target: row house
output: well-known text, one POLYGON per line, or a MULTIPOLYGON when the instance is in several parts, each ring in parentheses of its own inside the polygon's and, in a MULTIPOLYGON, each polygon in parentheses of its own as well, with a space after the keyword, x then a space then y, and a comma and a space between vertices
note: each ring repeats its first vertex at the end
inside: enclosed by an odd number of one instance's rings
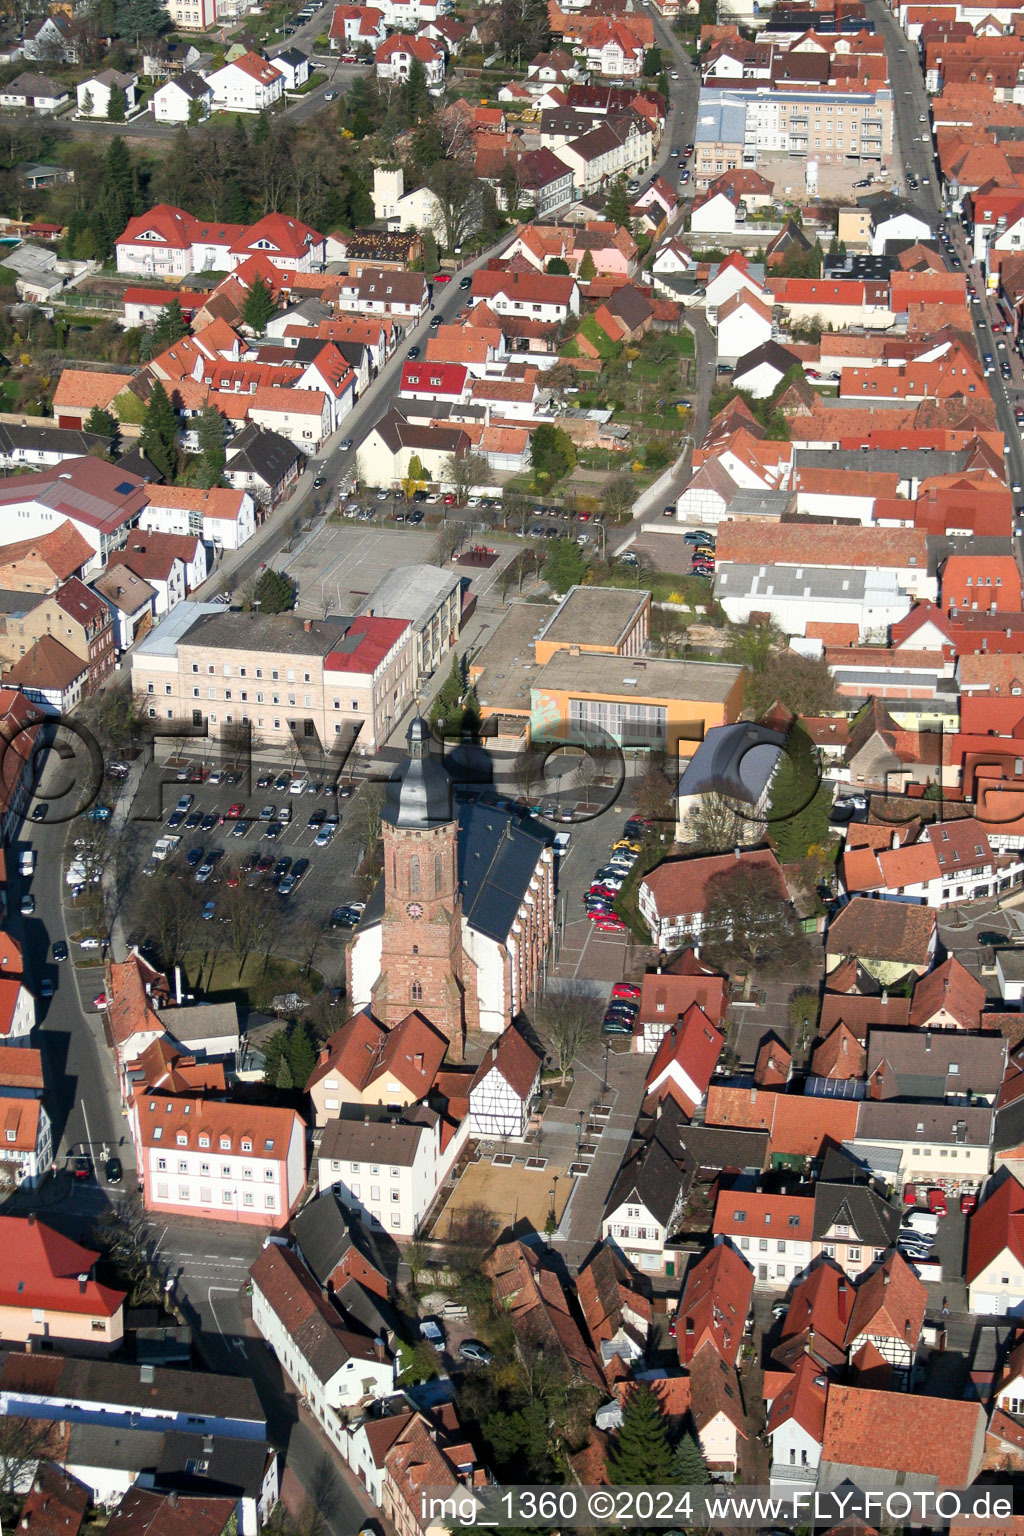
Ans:
POLYGON ((347 1439, 346 1424, 350 1415, 363 1414, 368 1406, 391 1393, 395 1367, 381 1340, 346 1326, 338 1311, 324 1295, 298 1254, 278 1242, 269 1242, 250 1268, 253 1322, 332 1443, 341 1450, 347 1439))
POLYGON ((343 312, 368 316, 379 316, 399 319, 414 324, 426 313, 429 306, 429 293, 426 281, 422 274, 365 265, 361 265, 356 273, 342 278, 337 307, 343 312))
POLYGON ((113 670, 115 641, 113 625, 106 604, 77 577, 72 577, 51 594, 35 600, 28 594, 23 611, 8 610, 0 619, 0 632, 9 640, 8 650, 11 656, 23 657, 31 646, 45 635, 52 636, 88 666, 87 693, 96 691, 113 670))
POLYGON ((251 538, 255 530, 255 500, 249 490, 216 488, 208 490, 177 486, 153 486, 148 488, 149 501, 139 520, 139 527, 145 530, 198 538, 216 550, 238 549, 251 538))
POLYGON ((572 171, 574 188, 585 195, 603 190, 621 175, 635 176, 650 164, 654 148, 654 139, 650 124, 635 114, 627 119, 607 119, 579 137, 573 139, 556 149, 557 157, 572 171))
POLYGON ((483 302, 497 316, 521 316, 542 321, 563 324, 580 313, 580 289, 574 278, 544 273, 479 269, 473 274, 471 294, 474 305, 483 302))

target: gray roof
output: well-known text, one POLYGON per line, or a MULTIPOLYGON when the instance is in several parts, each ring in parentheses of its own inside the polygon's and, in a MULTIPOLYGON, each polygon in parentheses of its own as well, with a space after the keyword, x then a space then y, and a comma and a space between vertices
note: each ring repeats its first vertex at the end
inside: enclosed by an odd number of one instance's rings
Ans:
POLYGON ((694 144, 721 142, 742 144, 745 138, 747 107, 744 101, 716 100, 705 91, 701 91, 694 135, 694 144))
POLYGON ((1004 980, 1016 982, 1024 980, 1024 949, 1007 947, 998 949, 995 956, 997 968, 1004 980))
MULTIPOLYGON (((226 478, 237 472, 248 472, 254 474, 266 484, 273 487, 280 483, 294 463, 301 457, 300 450, 287 439, 275 432, 249 422, 226 447, 226 478)), ((316 352, 322 350, 323 342, 317 342, 316 352)))
POLYGON ((276 652, 284 656, 310 656, 322 658, 338 646, 351 622, 350 618, 332 616, 321 620, 304 619, 293 613, 269 614, 227 610, 219 605, 202 605, 213 610, 202 614, 181 638, 181 645, 209 647, 226 651, 276 652))
POLYGON ((161 1016, 168 1033, 182 1043, 213 1037, 233 1037, 237 1045, 239 1030, 237 1003, 232 1002, 194 1004, 164 1011, 161 1016))
POLYGON ((972 1146, 988 1146, 991 1138, 994 1111, 987 1106, 945 1105, 871 1101, 862 1102, 859 1109, 856 1138, 858 1142, 877 1140, 927 1144, 960 1144, 972 1146))
POLYGON ((798 365, 800 360, 796 355, 774 340, 769 339, 741 357, 736 363, 732 382, 738 386, 743 375, 765 364, 774 367, 780 375, 785 375, 794 365, 798 365))
POLYGON ((381 819, 397 827, 431 827, 452 821, 452 805, 451 782, 447 771, 431 751, 431 730, 427 721, 418 715, 410 724, 407 736, 409 747, 408 755, 388 784, 381 819))
POLYGON ((610 689, 627 697, 633 692, 639 697, 718 702, 726 698, 742 674, 742 668, 733 664, 645 658, 619 657, 597 653, 574 655, 564 651, 555 654, 540 671, 536 679, 536 686, 568 691, 571 695, 604 694, 610 689))
POLYGON ((605 1205, 604 1216, 606 1220, 632 1199, 642 1204, 662 1225, 668 1226, 684 1190, 689 1187, 695 1171, 688 1152, 679 1145, 679 1116, 668 1111, 654 1122, 647 1137, 631 1142, 605 1205))
MULTIPOLYGON (((959 473, 967 467, 970 459, 970 450, 966 449, 950 452, 917 450, 871 450, 870 455, 860 450, 805 449, 798 444, 794 446, 794 464, 797 469, 807 467, 834 470, 850 469, 859 470, 869 469, 879 473, 897 473, 900 477, 921 479, 941 475, 959 473)), ((855 408, 863 409, 863 402, 858 400, 851 403, 855 408)), ((871 405, 874 410, 881 403, 873 400, 871 405)))
POLYGON ((528 602, 512 602, 492 633, 475 653, 473 660, 476 693, 481 704, 492 709, 507 709, 530 713, 531 689, 539 670, 535 661, 534 642, 550 618, 552 611, 550 605, 528 602))
POLYGON ((53 453, 57 452, 66 457, 75 457, 89 454, 97 449, 106 449, 106 440, 98 435, 77 430, 6 423, 0 423, 0 452, 11 453, 18 449, 29 451, 53 453))
POLYGON ((992 1146, 994 1154, 1020 1146, 1024 1140, 1024 1097, 1021 1097, 996 1113, 992 1146))
POLYGON ((307 1203, 293 1219, 290 1229, 307 1267, 321 1285, 325 1285, 330 1276, 351 1249, 355 1248, 363 1258, 381 1273, 385 1273, 383 1262, 373 1236, 356 1216, 345 1208, 331 1191, 307 1203))
POLYGON ((512 811, 505 811, 481 801, 467 803, 459 809, 458 874, 465 918, 475 930, 502 943, 506 941, 527 892, 540 859, 552 836, 540 822, 512 811))
POLYGON ((735 724, 710 728, 687 764, 677 784, 677 797, 717 792, 755 806, 778 767, 786 740, 785 735, 754 722, 739 722, 735 724))
POLYGON ((397 567, 381 580, 370 594, 363 606, 363 611, 376 617, 406 619, 417 630, 423 629, 455 588, 461 586, 461 578, 459 574, 444 571, 435 566, 424 563, 397 567))
POLYGON ((135 655, 162 656, 172 658, 176 656, 178 644, 196 621, 203 616, 223 612, 222 605, 195 601, 190 599, 176 605, 135 647, 135 655))
POLYGON ((647 603, 650 594, 634 590, 574 585, 563 597, 538 637, 550 642, 613 646, 619 643, 647 603))
POLYGON ((323 1132, 319 1152, 320 1162, 335 1160, 411 1166, 423 1136, 433 1134, 441 1118, 437 1111, 418 1104, 396 1113, 380 1106, 371 1107, 343 1104, 338 1118, 329 1121, 323 1132))
MULTIPOLYGON (((63 1463, 69 1467, 96 1467, 133 1473, 155 1470, 163 1453, 166 1434, 160 1431, 135 1429, 114 1425, 76 1423, 72 1421, 69 1425, 68 1444, 63 1463)), ((232 1447, 241 1443, 232 1439, 232 1447)))
POLYGON ((209 1416, 217 1415, 265 1426, 265 1416, 251 1379, 204 1372, 201 1399, 197 1407, 196 1377, 192 1372, 159 1367, 145 1368, 153 1374, 143 1382, 140 1366, 107 1360, 40 1355, 6 1351, 0 1366, 0 1391, 49 1402, 108 1405, 118 1411, 144 1407, 150 1411, 166 1410, 169 1414, 194 1412, 209 1416))
POLYGON ((727 506, 727 511, 731 520, 748 519, 755 516, 781 520, 782 516, 794 505, 794 493, 789 491, 750 489, 740 488, 730 499, 727 506))
POLYGON ((399 1334, 402 1330, 401 1320, 390 1303, 354 1279, 348 1279, 333 1295, 334 1306, 339 1310, 346 1325, 350 1327, 356 1325, 374 1338, 399 1334))
POLYGON ((1001 1084, 1006 1063, 1006 1039, 998 1032, 964 1034, 958 1030, 884 1029, 871 1028, 868 1042, 867 1075, 870 1079, 884 1063, 888 1069, 883 1090, 886 1098, 943 1100, 947 1094, 975 1093, 995 1096, 1001 1084))
POLYGON ((162 1436, 162 1451, 155 1469, 154 1485, 159 1491, 201 1492, 212 1497, 221 1494, 259 1499, 270 1450, 263 1440, 226 1439, 222 1436, 193 1435, 171 1431, 162 1436))
POLYGON ((848 1182, 832 1183, 819 1179, 815 1185, 814 1198, 813 1234, 816 1239, 822 1238, 837 1222, 847 1224, 866 1247, 887 1248, 894 1243, 901 1221, 900 1211, 890 1204, 866 1181, 859 1183, 848 1182))
POLYGON ((715 597, 731 597, 826 598, 845 605, 894 603, 904 594, 895 571, 889 568, 841 567, 758 565, 723 562, 718 568, 715 579, 715 597))
POLYGON ((770 1137, 768 1132, 714 1128, 687 1124, 679 1129, 679 1144, 697 1170, 717 1170, 762 1171, 766 1165, 770 1137))

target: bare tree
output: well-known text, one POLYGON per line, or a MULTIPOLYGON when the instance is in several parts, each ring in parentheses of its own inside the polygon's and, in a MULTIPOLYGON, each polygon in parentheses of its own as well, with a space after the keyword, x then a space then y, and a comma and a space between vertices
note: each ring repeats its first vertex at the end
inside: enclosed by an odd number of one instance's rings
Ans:
POLYGON ((160 1299, 162 1288, 161 1278, 153 1262, 152 1229, 140 1195, 130 1194, 105 1212, 94 1228, 94 1241, 116 1273, 128 1293, 130 1304, 136 1306, 151 1304, 160 1299))
POLYGON ((692 815, 689 822, 690 835, 689 839, 699 850, 706 853, 727 851, 744 842, 750 823, 738 813, 734 804, 728 796, 718 791, 708 791, 701 796, 699 808, 692 815))
POLYGON ((470 452, 462 454, 453 453, 446 456, 441 466, 441 480, 451 486, 456 498, 456 504, 462 506, 476 487, 487 483, 491 475, 490 467, 485 456, 478 453, 470 452))
POLYGON ((603 1010, 601 1000, 583 985, 578 984, 565 988, 549 989, 545 992, 539 1012, 538 1024, 550 1040, 553 1055, 563 1083, 572 1065, 587 1047, 597 1042, 603 1010))
POLYGON ((323 924, 317 916, 311 913, 300 926, 297 936, 304 978, 308 981, 312 971, 317 953, 325 936, 323 924))
POLYGON ((458 552, 465 540, 466 532, 464 523, 459 519, 450 519, 441 524, 437 532, 432 553, 435 564, 442 566, 458 552))
POLYGON ((10 1529, 13 1524, 24 1496, 30 1487, 40 1462, 58 1458, 61 1453, 61 1424, 57 1421, 28 1418, 9 1414, 0 1418, 0 1513, 10 1529))
POLYGON ((430 169, 425 178, 425 184, 436 200, 435 232, 446 248, 452 252, 479 228, 482 215, 481 184, 470 169, 456 161, 439 159, 430 169))
POLYGON ((349 814, 349 824, 354 827, 365 850, 365 857, 370 860, 376 852, 381 837, 380 817, 386 795, 386 786, 382 781, 370 780, 364 782, 352 803, 352 809, 349 814))
POLYGON ((607 481, 602 492, 601 504, 605 514, 616 520, 630 510, 637 495, 636 485, 632 475, 627 472, 621 472, 607 481))
POLYGON ((190 871, 182 864, 160 871, 148 886, 140 903, 139 923, 155 941, 161 957, 168 968, 181 962, 191 947, 201 917, 202 899, 190 871))
POLYGON ((236 887, 227 891, 225 902, 231 940, 231 946, 238 961, 238 979, 242 979, 249 956, 259 951, 274 926, 276 915, 273 903, 265 890, 241 883, 236 887))
POLYGON ((317 1461, 313 1468, 308 1482, 304 1485, 305 1495, 300 1515, 296 1522, 297 1536, 329 1536, 335 1518, 339 1511, 340 1487, 338 1475, 329 1455, 325 1452, 317 1461))

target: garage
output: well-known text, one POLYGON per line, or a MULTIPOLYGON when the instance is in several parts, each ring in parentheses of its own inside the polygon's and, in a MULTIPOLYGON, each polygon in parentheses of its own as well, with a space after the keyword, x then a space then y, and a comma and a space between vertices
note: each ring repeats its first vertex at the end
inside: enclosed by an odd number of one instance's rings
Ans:
POLYGON ((971 1310, 975 1313, 981 1315, 995 1315, 1001 1313, 1000 1297, 993 1293, 980 1292, 971 1295, 971 1310))

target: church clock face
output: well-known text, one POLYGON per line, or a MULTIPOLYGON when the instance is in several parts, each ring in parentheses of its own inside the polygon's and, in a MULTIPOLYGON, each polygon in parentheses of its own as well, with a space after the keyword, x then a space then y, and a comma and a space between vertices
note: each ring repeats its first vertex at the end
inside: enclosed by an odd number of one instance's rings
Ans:
POLYGON ((417 919, 421 917, 423 913, 423 906, 418 902, 410 902, 406 908, 407 915, 413 919, 417 919))

